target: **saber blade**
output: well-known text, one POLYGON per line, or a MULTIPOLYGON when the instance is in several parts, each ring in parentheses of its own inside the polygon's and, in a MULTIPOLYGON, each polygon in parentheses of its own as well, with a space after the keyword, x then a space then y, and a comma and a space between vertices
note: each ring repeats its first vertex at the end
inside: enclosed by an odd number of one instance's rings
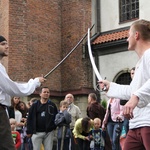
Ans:
MULTIPOLYGON (((86 37, 88 33, 87 32, 77 44, 65 57, 53 68, 45 75, 44 74, 44 78, 46 78, 56 69, 70 56, 68 55, 72 55, 71 54, 81 43, 86 37)), ((92 27, 88 30, 91 30, 94 26, 93 24, 92 27)))
POLYGON ((92 66, 96 76, 100 82, 102 79, 102 78, 95 64, 95 62, 93 58, 91 47, 90 38, 90 30, 88 27, 88 50, 91 62, 92 66))

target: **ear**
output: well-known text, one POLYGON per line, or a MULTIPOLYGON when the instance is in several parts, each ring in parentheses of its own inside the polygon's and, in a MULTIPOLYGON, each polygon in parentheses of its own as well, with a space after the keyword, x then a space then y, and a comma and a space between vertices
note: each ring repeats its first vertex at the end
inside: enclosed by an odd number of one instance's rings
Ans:
POLYGON ((138 40, 140 39, 140 34, 137 30, 135 33, 135 39, 138 40))

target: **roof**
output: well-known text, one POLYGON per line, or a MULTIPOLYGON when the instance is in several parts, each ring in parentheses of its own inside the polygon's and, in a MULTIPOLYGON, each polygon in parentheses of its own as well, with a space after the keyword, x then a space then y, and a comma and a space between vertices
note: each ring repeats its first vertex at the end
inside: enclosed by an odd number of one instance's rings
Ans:
POLYGON ((109 32, 105 33, 104 33, 98 36, 92 43, 92 45, 103 44, 101 43, 106 43, 119 40, 124 39, 126 39, 128 37, 128 33, 129 29, 123 29, 125 30, 117 31, 116 31, 112 33, 107 33, 109 32))

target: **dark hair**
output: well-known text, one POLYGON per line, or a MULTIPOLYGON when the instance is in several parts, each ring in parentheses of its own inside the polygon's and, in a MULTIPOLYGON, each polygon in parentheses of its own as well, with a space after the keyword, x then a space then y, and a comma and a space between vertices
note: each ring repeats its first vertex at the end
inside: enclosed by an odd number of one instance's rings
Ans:
POLYGON ((97 100, 97 97, 95 93, 90 93, 89 95, 93 100, 97 100))
POLYGON ((88 117, 84 117, 82 120, 81 125, 82 123, 82 130, 85 132, 87 132, 89 128, 89 124, 90 118, 88 117))
POLYGON ((14 98, 17 97, 20 99, 20 97, 16 96, 15 96, 11 98, 11 107, 16 107, 16 105, 14 101, 14 98))
POLYGON ((134 70, 135 72, 135 67, 134 67, 130 70, 134 70))
POLYGON ((46 89, 44 88, 49 89, 49 87, 44 86, 46 87, 41 87, 39 91, 39 93, 42 93, 42 89, 46 89))
POLYGON ((0 42, 6 41, 8 40, 4 39, 6 38, 0 35, 0 42))
POLYGON ((32 98, 28 101, 34 103, 35 102, 39 99, 36 98, 32 98))
POLYGON ((28 109, 28 108, 25 102, 21 101, 16 105, 16 109, 18 110, 22 113, 22 117, 25 118, 27 117, 28 109), (25 109, 23 111, 20 107, 20 104, 24 104, 25 109))

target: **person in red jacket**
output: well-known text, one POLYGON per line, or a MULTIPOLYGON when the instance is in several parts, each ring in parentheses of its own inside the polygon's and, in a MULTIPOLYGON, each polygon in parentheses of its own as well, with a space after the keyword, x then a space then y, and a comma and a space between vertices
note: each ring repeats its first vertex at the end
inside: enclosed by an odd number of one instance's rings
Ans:
POLYGON ((21 140, 20 133, 17 131, 15 131, 16 125, 16 120, 13 118, 8 119, 10 120, 11 130, 12 135, 15 146, 16 150, 18 150, 20 148, 21 144, 21 140))

